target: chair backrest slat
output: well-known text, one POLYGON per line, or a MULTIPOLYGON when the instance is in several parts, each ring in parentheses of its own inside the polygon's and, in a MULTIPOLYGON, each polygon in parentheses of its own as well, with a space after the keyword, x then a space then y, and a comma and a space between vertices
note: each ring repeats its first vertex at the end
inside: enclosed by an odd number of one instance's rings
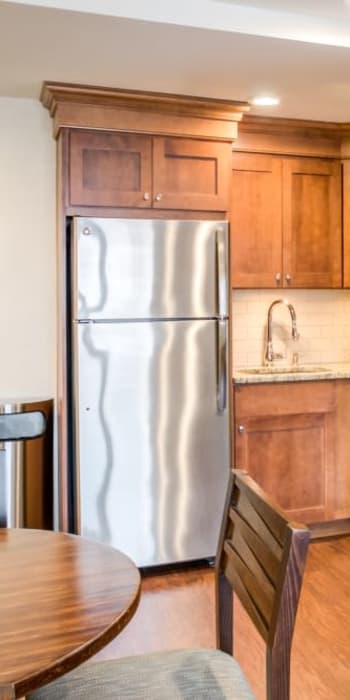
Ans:
POLYGON ((249 556, 259 563, 266 576, 272 584, 276 581, 280 565, 282 551, 281 548, 274 548, 265 542, 256 532, 247 521, 243 519, 240 513, 239 513, 231 507, 229 516, 234 526, 235 547, 240 555, 240 547, 244 547, 244 558, 249 556))
POLYGON ((223 568, 223 572, 226 578, 239 598, 249 616, 265 641, 267 641, 269 633, 269 629, 267 621, 261 609, 264 605, 259 604, 253 593, 254 581, 253 577, 249 569, 233 550, 228 558, 223 568))
POLYGON ((232 625, 233 613, 232 604, 229 600, 225 580, 239 599, 267 646, 267 700, 288 700, 290 679, 290 650, 310 534, 308 528, 290 521, 287 514, 274 503, 246 473, 234 469, 231 475, 220 536, 216 562, 216 580, 218 623, 218 645, 226 651, 232 651, 232 625), (231 626, 231 630, 222 629, 225 624, 231 626))
MULTIPOLYGON (((259 563, 254 557, 241 538, 239 534, 231 542, 226 541, 224 547, 228 562, 232 561, 235 570, 252 601, 268 624, 271 618, 274 594, 274 588, 259 563)), ((229 578, 228 571, 226 572, 224 564, 224 574, 229 578)))
MULTIPOLYGON (((233 497, 233 509, 240 513, 241 517, 246 520, 259 536, 274 553, 280 561, 281 554, 285 541, 285 529, 287 520, 279 512, 275 511, 271 504, 262 500, 262 490, 259 495, 248 487, 248 482, 236 481, 233 497)), ((252 485, 254 481, 247 477, 252 485)))

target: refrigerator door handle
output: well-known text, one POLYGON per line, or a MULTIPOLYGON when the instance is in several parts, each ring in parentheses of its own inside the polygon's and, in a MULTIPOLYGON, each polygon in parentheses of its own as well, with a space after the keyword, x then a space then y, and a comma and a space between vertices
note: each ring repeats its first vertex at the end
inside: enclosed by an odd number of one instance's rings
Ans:
POLYGON ((218 315, 220 319, 226 317, 228 312, 227 307, 227 285, 226 262, 226 239, 225 230, 222 228, 216 228, 216 265, 217 293, 218 315))
POLYGON ((223 413, 225 411, 227 403, 227 320, 217 320, 217 330, 216 337, 217 341, 216 356, 217 384, 217 410, 219 414, 223 413))

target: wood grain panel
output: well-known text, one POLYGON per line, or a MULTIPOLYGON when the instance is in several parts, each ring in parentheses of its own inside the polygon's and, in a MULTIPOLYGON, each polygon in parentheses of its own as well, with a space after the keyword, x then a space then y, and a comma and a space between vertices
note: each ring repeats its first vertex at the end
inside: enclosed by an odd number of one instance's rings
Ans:
MULTIPOLYGON (((233 553, 230 558, 223 565, 223 573, 236 595, 239 599, 254 625, 265 642, 268 640, 268 623, 262 614, 260 609, 255 599, 251 597, 248 589, 247 582, 249 571, 244 567, 244 563, 239 560, 237 556, 233 553)), ((232 649, 225 649, 220 641, 220 648, 230 654, 232 649)), ((223 621, 227 624, 226 620, 223 621)))
POLYGON ((238 137, 235 143, 235 149, 257 153, 332 158, 340 157, 342 141, 348 130, 348 125, 337 123, 308 120, 293 119, 274 117, 266 117, 258 115, 247 114, 240 125, 238 137))
POLYGON ((299 517, 302 512, 304 521, 321 520, 326 516, 326 470, 327 466, 325 450, 326 431, 325 414, 301 414, 296 416, 280 417, 265 419, 250 419, 245 421, 245 435, 247 462, 243 465, 251 475, 292 517, 299 517))
MULTIPOLYGON (((348 618, 350 591, 350 577, 346 575, 350 558, 350 536, 310 543, 293 640, 291 671, 291 700, 347 700, 350 686, 350 626, 344 623, 348 618)), ((142 595, 137 613, 122 634, 100 652, 91 662, 104 658, 118 658, 132 654, 148 653, 160 650, 206 647, 215 648, 215 619, 214 574, 212 567, 193 565, 179 566, 173 571, 151 571, 142 579, 142 595)), ((235 657, 243 670, 257 699, 266 700, 265 677, 265 644, 235 596, 234 617, 234 643, 235 657)))
POLYGON ((221 610, 222 576, 227 576, 235 592, 256 628, 266 642, 267 652, 266 676, 267 680, 266 694, 267 700, 290 700, 290 659, 291 645, 310 533, 304 526, 289 522, 287 516, 257 485, 245 472, 232 471, 230 478, 218 548, 216 570, 217 638, 219 647, 232 652, 227 646, 228 638, 226 633, 222 633, 222 627, 231 622, 231 609, 227 607, 226 593, 224 597, 224 614, 221 610), (260 548, 256 547, 253 554, 245 557, 245 553, 249 547, 248 541, 242 546, 243 529, 236 529, 235 523, 241 520, 245 522, 246 528, 251 529, 256 537, 263 545, 263 556, 260 558, 260 548), (269 571, 263 571, 266 560, 266 550, 271 544, 271 537, 276 531, 279 539, 273 538, 273 555, 278 551, 279 564, 275 569, 275 576, 269 571), (252 521, 251 514, 254 510, 257 517, 252 521), (236 512, 237 518, 232 517, 232 510, 236 512))
POLYGON ((110 547, 79 537, 61 533, 24 529, 4 529, 0 530, 1 575, 0 580, 0 615, 1 623, 0 646, 0 686, 12 686, 19 697, 67 672, 93 655, 120 632, 136 610, 139 596, 140 580, 138 570, 127 557, 110 547))
POLYGON ((68 206, 66 209, 67 216, 83 216, 127 218, 158 219, 194 220, 211 220, 226 219, 226 212, 190 210, 184 209, 177 210, 150 208, 142 208, 100 207, 96 206, 92 207, 84 206, 68 206))
POLYGON ((327 412, 336 409, 336 382, 332 380, 324 380, 322 381, 307 381, 302 382, 250 384, 245 385, 235 384, 234 389, 236 419, 238 423, 238 416, 243 417, 259 416, 261 417, 313 412, 327 412))
POLYGON ((273 604, 274 588, 261 567, 259 558, 255 558, 249 555, 249 548, 244 544, 244 540, 240 534, 233 536, 231 541, 225 542, 224 549, 227 556, 227 566, 224 571, 230 581, 230 567, 233 575, 231 583, 232 587, 236 589, 238 580, 250 601, 254 601, 254 605, 259 613, 259 618, 266 622, 270 620, 273 604), (243 557, 242 555, 248 553, 248 556, 243 557))
MULTIPOLYGON (((269 577, 274 581, 277 575, 280 559, 280 547, 275 546, 275 540, 271 535, 267 544, 259 538, 254 529, 248 526, 245 521, 237 514, 235 510, 231 508, 229 516, 234 525, 237 537, 240 532, 245 549, 248 549, 249 553, 245 552, 244 557, 256 556, 259 551, 259 559, 264 572, 267 572, 269 577)), ((264 524, 260 521, 262 526, 264 524)))
POLYGON ((300 287, 304 288, 341 287, 342 283, 341 250, 341 171, 339 161, 301 158, 299 159, 283 159, 283 252, 284 286, 300 287))
POLYGON ((150 207, 152 187, 151 172, 152 144, 151 140, 148 136, 129 134, 71 130, 70 135, 70 204, 74 205, 107 206, 150 207))
POLYGON ((233 287, 242 288, 267 287, 265 288, 282 286, 282 159, 256 154, 243 154, 234 152, 232 159, 231 205, 230 225, 231 245, 231 282, 233 287))
POLYGON ((48 400, 26 404, 25 411, 39 410, 44 413, 46 420, 46 427, 45 434, 39 439, 24 441, 23 446, 23 470, 24 492, 23 515, 23 526, 28 528, 53 529, 53 407, 53 400, 48 400))
POLYGON ((350 422, 350 380, 337 380, 336 385, 336 410, 337 414, 335 431, 336 439, 336 467, 334 477, 334 504, 335 518, 350 518, 350 432, 349 428, 350 422))
POLYGON ((42 88, 41 100, 52 116, 54 125, 54 134, 56 138, 61 128, 68 127, 104 129, 150 133, 169 134, 181 136, 221 139, 231 142, 237 135, 237 122, 242 118, 242 114, 250 109, 247 102, 224 100, 166 93, 165 94, 138 90, 129 90, 45 81, 42 88))
POLYGON ((58 510, 59 528, 64 531, 69 531, 69 496, 68 492, 69 474, 69 403, 69 398, 72 387, 68 367, 70 363, 71 351, 68 338, 68 328, 70 321, 70 310, 67 303, 68 295, 68 286, 70 278, 69 240, 67 232, 66 219, 66 209, 69 199, 69 131, 63 128, 57 140, 57 218, 56 241, 57 319, 57 371, 56 394, 57 430, 58 495, 58 510))
POLYGON ((238 388, 235 394, 235 464, 249 473, 261 486, 268 493, 294 518, 308 523, 324 521, 334 517, 336 505, 336 417, 335 382, 312 382, 312 386, 303 382, 295 384, 253 385, 238 388), (238 424, 244 428, 238 431, 238 424))
POLYGON ((343 285, 346 289, 350 287, 350 159, 344 159, 342 166, 343 190, 343 285))
POLYGON ((208 142, 210 141, 155 137, 153 141, 153 169, 154 197, 153 206, 157 208, 174 208, 224 211, 229 208, 229 191, 231 148, 229 144, 208 142))

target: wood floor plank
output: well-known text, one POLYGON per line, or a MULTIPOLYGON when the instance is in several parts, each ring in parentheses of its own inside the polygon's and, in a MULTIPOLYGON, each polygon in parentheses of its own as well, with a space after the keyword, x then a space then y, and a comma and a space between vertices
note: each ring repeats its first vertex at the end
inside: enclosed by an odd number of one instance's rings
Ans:
MULTIPOLYGON (((308 558, 295 630, 292 658, 291 700, 350 700, 350 536, 324 541, 315 541, 310 544, 308 558)), ((94 658, 117 658, 128 655, 166 649, 215 646, 214 601, 214 572, 211 568, 193 569, 148 576, 143 578, 141 602, 135 617, 119 637, 94 658)), ((264 646, 248 617, 237 603, 235 614, 235 654, 247 676, 259 700, 264 700, 264 646)))

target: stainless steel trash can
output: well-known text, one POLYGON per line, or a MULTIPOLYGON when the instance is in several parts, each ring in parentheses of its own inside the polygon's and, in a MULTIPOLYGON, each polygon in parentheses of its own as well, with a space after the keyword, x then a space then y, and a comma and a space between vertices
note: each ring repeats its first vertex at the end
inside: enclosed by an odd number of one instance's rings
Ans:
MULTIPOLYGON (((0 400, 0 414, 16 414, 16 419, 13 423, 15 427, 8 439, 0 440, 0 527, 25 527, 37 529, 53 529, 53 399, 42 398, 34 399, 19 398, 0 400), (16 427, 21 425, 25 427, 31 416, 25 414, 40 411, 45 417, 43 434, 35 438, 17 440, 16 427), (17 414, 21 414, 23 419, 19 422, 17 414)), ((19 431, 18 437, 22 437, 28 433, 19 431)))

